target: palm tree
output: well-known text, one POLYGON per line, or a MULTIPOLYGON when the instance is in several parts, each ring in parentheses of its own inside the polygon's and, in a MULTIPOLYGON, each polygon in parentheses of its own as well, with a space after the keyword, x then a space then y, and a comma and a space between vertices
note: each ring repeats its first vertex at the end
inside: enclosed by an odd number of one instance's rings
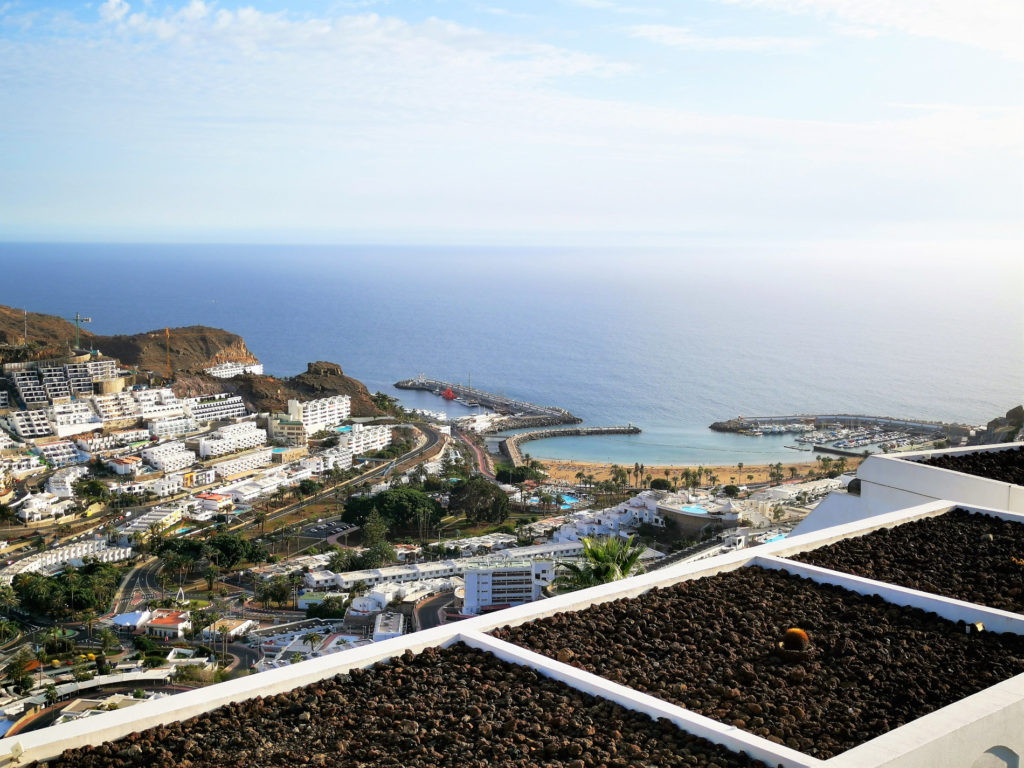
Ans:
POLYGON ((203 576, 206 580, 208 585, 208 590, 213 591, 213 584, 217 579, 220 574, 220 568, 212 563, 203 570, 203 576))
POLYGON ((634 478, 634 485, 639 487, 639 480, 641 472, 641 465, 637 462, 635 462, 632 474, 633 474, 634 478))
POLYGON ((738 475, 742 475, 742 471, 744 466, 744 462, 739 462, 737 463, 738 475))
POLYGON ((569 591, 612 582, 642 572, 644 567, 638 561, 645 548, 642 544, 634 543, 634 536, 626 540, 619 537, 582 538, 583 551, 579 561, 560 563, 558 567, 563 571, 555 580, 556 587, 569 591))
POLYGON ((319 633, 314 631, 315 632, 308 633, 305 637, 305 641, 310 647, 310 653, 314 652, 319 644, 323 640, 323 636, 319 633))
POLYGON ((100 630, 99 635, 102 650, 106 653, 107 652, 119 644, 119 642, 115 634, 110 628, 105 627, 100 630))
POLYGON ((5 642, 15 637, 18 633, 18 625, 14 622, 7 619, 2 619, 0 622, 0 642, 5 642))

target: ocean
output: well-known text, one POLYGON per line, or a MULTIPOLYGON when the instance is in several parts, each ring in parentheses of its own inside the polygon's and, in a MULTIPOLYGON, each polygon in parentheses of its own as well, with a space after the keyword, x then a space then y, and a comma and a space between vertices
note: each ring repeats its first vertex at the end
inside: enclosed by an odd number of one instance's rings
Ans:
POLYGON ((215 245, 0 244, 0 303, 68 317, 91 316, 90 330, 107 335, 202 323, 240 333, 271 375, 300 373, 308 361, 332 360, 371 389, 398 395, 408 406, 441 409, 442 401, 430 393, 398 392, 391 384, 420 373, 571 410, 588 424, 636 424, 640 435, 553 439, 529 444, 533 456, 652 465, 671 463, 733 464, 800 460, 810 455, 786 449, 792 437, 748 437, 710 432, 708 424, 739 415, 845 412, 982 423, 1024 401, 1024 272, 1012 253, 990 255, 978 246, 705 245, 671 249, 215 245))

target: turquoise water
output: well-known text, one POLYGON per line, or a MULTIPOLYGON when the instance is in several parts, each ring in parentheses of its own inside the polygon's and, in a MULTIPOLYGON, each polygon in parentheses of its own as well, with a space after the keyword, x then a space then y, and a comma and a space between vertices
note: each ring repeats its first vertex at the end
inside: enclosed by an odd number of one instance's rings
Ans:
MULTIPOLYGON (((574 504, 578 503, 579 499, 569 494, 561 494, 564 503, 560 507, 561 510, 570 510, 574 504)), ((528 503, 536 505, 540 503, 540 499, 536 496, 528 498, 528 503)))
POLYGON ((278 448, 274 448, 272 452, 276 454, 279 454, 284 452, 289 449, 279 447, 278 448))
POLYGON ((701 506, 691 505, 681 507, 683 511, 691 514, 702 515, 708 514, 707 510, 701 506))
POLYGON ((0 244, 0 303, 65 317, 79 311, 92 317, 91 333, 116 334, 201 324, 239 332, 270 375, 291 376, 305 370, 308 361, 332 360, 370 389, 398 396, 408 406, 468 414, 429 392, 402 392, 391 385, 420 373, 542 404, 562 406, 592 425, 638 424, 642 434, 551 439, 524 445, 533 456, 616 463, 733 465, 810 459, 808 454, 784 448, 792 439, 711 433, 709 423, 738 416, 838 411, 984 423, 1019 403, 1024 384, 1019 352, 1024 326, 1019 300, 1024 284, 1021 264, 992 260, 979 245, 938 256, 933 245, 872 247, 831 243, 819 246, 700 246, 660 249, 306 246, 0 244), (953 288, 963 306, 985 306, 979 313, 936 313, 934 299, 953 288), (167 263, 177 264, 184 275, 202 269, 202 284, 164 279, 167 263), (251 296, 274 296, 288 312, 268 312, 251 296), (135 288, 144 281, 162 285, 152 296, 135 288), (338 296, 359 296, 359 302, 338 302, 338 296), (283 264, 296 279, 283 282, 283 264))
POLYGON ((786 538, 787 534, 778 534, 767 539, 766 539, 764 543, 769 543, 781 540, 786 538))
POLYGON ((352 427, 350 426, 342 426, 337 428, 336 429, 337 432, 342 433, 351 431, 352 427))

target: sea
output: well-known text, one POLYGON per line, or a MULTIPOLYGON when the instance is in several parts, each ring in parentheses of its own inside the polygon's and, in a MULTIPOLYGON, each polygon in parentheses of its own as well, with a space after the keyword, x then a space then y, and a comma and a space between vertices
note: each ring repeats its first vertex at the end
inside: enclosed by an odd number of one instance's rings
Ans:
POLYGON ((1012 248, 971 244, 699 244, 669 248, 459 247, 0 243, 0 303, 65 317, 90 316, 89 331, 111 335, 203 323, 239 333, 270 375, 299 374, 309 361, 330 360, 374 390, 398 396, 406 406, 463 413, 465 409, 428 393, 397 391, 393 383, 421 374, 570 410, 590 425, 638 425, 639 435, 549 439, 527 445, 534 457, 645 464, 729 464, 808 460, 810 455, 788 449, 792 436, 752 437, 711 432, 707 425, 734 416, 845 412, 983 424, 1024 400, 1024 268, 1012 248))

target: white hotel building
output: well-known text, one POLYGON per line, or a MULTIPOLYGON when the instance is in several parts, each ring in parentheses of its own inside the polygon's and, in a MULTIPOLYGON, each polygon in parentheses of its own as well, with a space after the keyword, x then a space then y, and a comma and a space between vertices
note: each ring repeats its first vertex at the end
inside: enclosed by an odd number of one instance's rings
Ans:
POLYGON ((185 408, 193 420, 200 423, 238 418, 246 416, 248 412, 241 396, 225 393, 217 395, 185 399, 185 408))
POLYGON ((190 466, 197 460, 194 452, 185 449, 184 444, 179 441, 170 442, 144 449, 141 454, 143 459, 154 468, 167 473, 171 473, 190 466))
POLYGON ((256 447, 266 445, 267 439, 267 431, 256 427, 254 422, 248 421, 223 426, 210 435, 199 440, 198 448, 200 457, 209 458, 226 455, 256 447))
POLYGON ((251 364, 232 362, 226 362, 204 369, 204 372, 212 376, 220 378, 230 378, 244 374, 262 375, 264 370, 262 364, 258 362, 251 364))
POLYGON ((371 453, 385 448, 391 443, 392 435, 392 428, 388 425, 364 425, 359 423, 352 425, 351 431, 340 434, 339 446, 344 446, 355 456, 371 453))
POLYGON ((29 439, 53 435, 53 430, 44 409, 34 409, 32 410, 11 412, 8 417, 11 427, 20 439, 29 439))
POLYGON ((477 615, 484 609, 520 605, 538 600, 544 587, 549 585, 555 578, 555 562, 551 560, 516 560, 500 563, 483 563, 467 565, 464 571, 464 596, 463 613, 477 615))
POLYGON ((289 399, 287 412, 289 419, 302 422, 307 434, 311 435, 321 430, 338 425, 350 417, 351 409, 351 398, 346 395, 338 395, 304 402, 289 399))
POLYGON ((219 478, 229 477, 257 470, 269 466, 272 462, 273 450, 268 448, 258 449, 242 455, 236 458, 214 464, 212 468, 219 478))

